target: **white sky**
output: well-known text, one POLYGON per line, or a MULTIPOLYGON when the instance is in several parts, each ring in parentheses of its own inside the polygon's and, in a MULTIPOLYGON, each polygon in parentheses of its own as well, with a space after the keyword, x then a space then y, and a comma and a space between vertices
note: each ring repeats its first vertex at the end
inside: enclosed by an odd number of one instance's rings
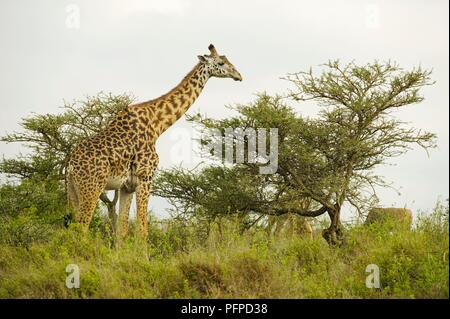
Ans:
MULTIPOLYGON (((284 93, 289 84, 279 78, 287 73, 304 70, 335 58, 363 64, 375 60, 396 60, 404 69, 419 65, 434 70, 433 78, 438 83, 423 90, 426 100, 421 104, 408 107, 398 113, 400 119, 411 122, 412 126, 438 134, 438 149, 431 151, 429 158, 424 151, 416 149, 391 162, 396 166, 383 167, 379 171, 402 190, 400 196, 389 190, 380 191, 383 206, 407 206, 416 211, 432 209, 438 197, 448 198, 449 130, 448 120, 449 100, 448 0, 414 1, 249 1, 235 0, 217 1, 145 0, 19 1, 6 0, 0 3, 0 134, 19 129, 18 122, 32 112, 41 113, 58 112, 63 100, 72 100, 103 91, 118 94, 125 92, 133 93, 139 101, 151 99, 164 93, 177 84, 196 62, 196 55, 206 53, 208 44, 214 43, 219 52, 227 55, 244 77, 243 83, 225 79, 212 79, 190 111, 200 110, 213 117, 231 115, 224 105, 252 101, 255 92, 284 93)), ((183 118, 162 136, 157 145, 160 155, 161 168, 180 164, 171 155, 180 128, 188 128, 183 118)), ((18 145, 0 144, 0 153, 6 157, 13 156, 23 149, 18 145)), ((150 205, 159 215, 163 214, 164 200, 153 198, 150 205)), ((298 111, 303 114, 314 114, 316 107, 298 105, 298 111)))

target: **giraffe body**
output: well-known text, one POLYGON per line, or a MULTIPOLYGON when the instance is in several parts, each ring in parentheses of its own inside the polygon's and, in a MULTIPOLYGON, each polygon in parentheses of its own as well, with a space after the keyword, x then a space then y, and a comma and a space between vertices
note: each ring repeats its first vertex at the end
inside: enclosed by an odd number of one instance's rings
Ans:
POLYGON ((138 225, 138 231, 142 238, 147 236, 147 212, 148 202, 151 191, 151 179, 159 163, 159 158, 155 148, 155 144, 159 136, 182 116, 194 102, 201 92, 210 77, 228 77, 238 80, 242 80, 239 73, 225 56, 219 56, 214 47, 210 44, 211 55, 198 56, 200 61, 177 86, 166 94, 156 99, 138 104, 128 106, 115 117, 101 133, 78 144, 70 155, 66 172, 66 177, 69 200, 76 212, 75 221, 82 224, 84 229, 88 228, 99 197, 104 190, 119 190, 119 208, 118 233, 119 237, 126 237, 128 230, 128 219, 133 193, 136 193, 136 198, 138 225))

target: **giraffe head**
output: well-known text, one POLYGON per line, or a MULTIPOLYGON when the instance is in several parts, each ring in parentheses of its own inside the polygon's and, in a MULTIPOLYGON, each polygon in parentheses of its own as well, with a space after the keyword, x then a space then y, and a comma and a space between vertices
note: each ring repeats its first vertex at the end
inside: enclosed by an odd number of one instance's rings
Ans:
POLYGON ((214 45, 210 44, 208 48, 211 54, 207 55, 199 55, 198 57, 200 61, 207 69, 209 75, 213 77, 230 78, 234 79, 236 81, 242 81, 242 77, 233 64, 229 61, 225 55, 219 55, 215 49, 214 45))

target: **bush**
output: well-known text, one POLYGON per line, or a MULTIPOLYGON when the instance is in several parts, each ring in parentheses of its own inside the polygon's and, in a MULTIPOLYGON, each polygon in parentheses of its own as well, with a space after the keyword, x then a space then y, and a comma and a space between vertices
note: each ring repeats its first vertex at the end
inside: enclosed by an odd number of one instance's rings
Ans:
MULTIPOLYGON (((238 221, 223 219, 219 224, 211 223, 207 238, 200 230, 205 224, 172 220, 163 227, 157 227, 153 220, 149 244, 132 237, 119 245, 112 246, 110 241, 96 228, 84 235, 76 224, 67 229, 54 229, 44 240, 26 239, 27 245, 12 246, 10 242, 1 241, 0 248, 0 298, 254 298, 448 298, 448 253, 449 247, 448 232, 448 205, 438 205, 434 213, 421 216, 412 230, 402 229, 392 233, 388 226, 379 225, 375 226, 355 225, 348 228, 346 245, 339 247, 330 247, 319 235, 312 240, 299 237, 272 237, 263 229, 253 229, 243 232, 238 221), (80 289, 68 289, 65 285, 67 264, 78 264, 80 272, 80 289), (380 269, 381 289, 366 288, 366 267, 370 264, 376 264, 380 269)), ((18 218, 15 223, 21 224, 18 218)))
POLYGON ((0 186, 0 216, 5 217, 13 217, 25 214, 38 216, 44 222, 62 224, 66 213, 66 201, 64 191, 58 181, 50 180, 45 180, 25 179, 19 184, 8 184, 0 186))
POLYGON ((0 244, 28 247, 33 243, 38 243, 48 241, 53 232, 53 228, 49 224, 44 222, 35 216, 31 215, 20 215, 16 218, 0 216, 0 244))
POLYGON ((49 240, 53 234, 54 230, 63 226, 66 209, 65 197, 58 182, 50 180, 41 181, 30 179, 25 179, 19 184, 8 184, 0 186, 0 244, 14 245, 27 247, 33 243, 41 243, 49 240))

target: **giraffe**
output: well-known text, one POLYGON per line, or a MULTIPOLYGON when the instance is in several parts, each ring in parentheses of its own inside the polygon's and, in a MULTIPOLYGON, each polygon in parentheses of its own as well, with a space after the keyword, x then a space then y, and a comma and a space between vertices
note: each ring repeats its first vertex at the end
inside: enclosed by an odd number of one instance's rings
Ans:
POLYGON ((160 135, 176 122, 190 107, 201 93, 205 85, 210 77, 231 78, 237 81, 242 81, 241 75, 226 56, 218 54, 214 46, 210 44, 208 48, 211 54, 198 55, 199 61, 195 66, 176 87, 158 98, 129 106, 117 114, 102 132, 91 138, 82 141, 74 148, 69 157, 66 173, 66 179, 69 201, 75 212, 75 222, 81 224, 84 231, 88 229, 99 197, 104 190, 119 190, 119 215, 117 229, 117 237, 122 238, 127 237, 129 212, 133 194, 136 194, 137 217, 138 223, 137 231, 140 237, 146 238, 148 224, 147 219, 149 198, 151 193, 151 179, 159 162, 159 158, 155 148, 155 144, 160 135))

